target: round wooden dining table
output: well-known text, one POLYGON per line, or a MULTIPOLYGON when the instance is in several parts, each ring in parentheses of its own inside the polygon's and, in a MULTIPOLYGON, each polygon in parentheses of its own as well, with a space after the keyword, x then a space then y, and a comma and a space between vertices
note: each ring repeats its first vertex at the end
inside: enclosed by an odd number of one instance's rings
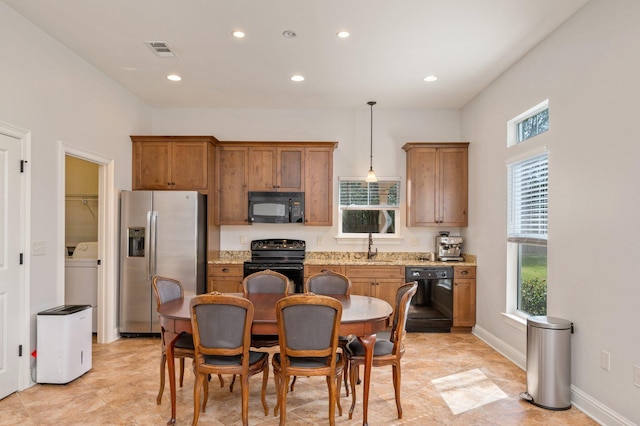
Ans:
MULTIPOLYGON (((339 334, 344 335, 355 334, 365 348, 365 359, 363 383, 363 425, 368 425, 367 416, 370 378, 376 334, 388 326, 393 309, 387 302, 373 297, 353 295, 331 295, 342 303, 343 309, 339 334)), ((166 352, 169 375, 171 406, 171 418, 167 424, 174 424, 176 420, 176 391, 174 345, 181 333, 192 333, 191 321, 189 305, 193 295, 185 295, 184 299, 177 299, 160 305, 157 310, 165 335, 166 352)), ((278 335, 275 305, 285 295, 279 294, 250 294, 246 296, 254 304, 254 318, 251 331, 254 335, 278 335)))

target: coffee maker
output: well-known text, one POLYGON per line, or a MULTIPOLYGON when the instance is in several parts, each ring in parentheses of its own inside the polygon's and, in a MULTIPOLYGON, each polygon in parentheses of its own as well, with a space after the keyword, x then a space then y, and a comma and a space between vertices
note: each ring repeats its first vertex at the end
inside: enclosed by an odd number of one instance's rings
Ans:
POLYGON ((449 236, 449 232, 443 231, 436 237, 436 242, 435 242, 437 253, 437 261, 460 261, 464 260, 461 254, 461 248, 463 240, 461 236, 449 236))

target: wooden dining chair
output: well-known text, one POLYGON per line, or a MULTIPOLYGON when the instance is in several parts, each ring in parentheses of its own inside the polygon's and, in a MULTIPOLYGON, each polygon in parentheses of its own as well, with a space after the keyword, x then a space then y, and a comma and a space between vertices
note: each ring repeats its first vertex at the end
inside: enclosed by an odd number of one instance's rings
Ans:
MULTIPOLYGON (((304 285, 304 292, 322 295, 350 295, 351 287, 351 281, 347 276, 333 271, 323 270, 322 272, 309 276, 304 285)), ((338 346, 344 354, 346 350, 346 346, 352 336, 339 336, 338 341, 338 346)), ((346 396, 349 397, 348 374, 347 365, 345 365, 344 376, 344 383, 346 396)), ((293 391, 297 376, 294 376, 289 390, 293 391)))
POLYGON ((272 359, 277 396, 276 406, 274 410, 274 416, 280 412, 280 426, 286 425, 286 403, 289 378, 296 375, 309 376, 326 376, 329 394, 329 423, 333 426, 335 422, 335 405, 339 410, 339 415, 343 415, 338 390, 344 366, 344 355, 337 353, 338 334, 342 312, 342 304, 337 300, 328 296, 305 294, 303 295, 294 295, 281 299, 276 305, 276 318, 278 327, 280 352, 275 354, 272 359))
MULTIPOLYGON (((155 275, 152 279, 152 285, 157 305, 157 309, 162 304, 177 299, 184 299, 184 289, 181 283, 177 280, 170 278, 155 275)), ((187 333, 183 333, 178 338, 174 346, 174 357, 180 359, 180 369, 179 386, 183 386, 185 358, 194 359, 194 347, 192 335, 187 333)), ((165 383, 166 353, 166 346, 170 343, 165 340, 165 330, 161 327, 161 351, 160 374, 160 387, 157 399, 157 405, 161 404, 165 383)), ((221 386, 225 386, 222 376, 218 376, 221 386)))
MULTIPOLYGON (((284 275, 271 270, 264 270, 252 274, 246 277, 243 281, 243 290, 245 298, 248 294, 263 293, 272 293, 283 294, 285 297, 289 292, 291 284, 290 280, 284 275)), ((278 345, 278 335, 253 335, 251 345, 256 348, 273 347, 278 345)))
POLYGON ((251 301, 239 296, 215 292, 207 294, 196 296, 190 302, 191 321, 192 325, 195 356, 194 361, 194 371, 196 375, 194 386, 193 402, 194 406, 193 425, 197 425, 200 411, 200 396, 203 389, 202 412, 205 412, 208 399, 208 376, 212 374, 226 374, 239 375, 241 379, 242 407, 242 424, 248 426, 249 377, 263 371, 261 398, 265 415, 269 415, 265 397, 269 372, 268 353, 251 351, 250 346, 254 307, 251 301))
MULTIPOLYGON (((392 372, 398 418, 402 419, 402 411, 400 399, 401 371, 401 359, 405 351, 402 341, 405 334, 406 321, 411 299, 417 290, 419 284, 415 281, 403 285, 397 290, 395 311, 389 340, 383 339, 376 339, 373 356, 373 367, 392 366, 392 372)), ((352 399, 352 403, 349 412, 349 419, 351 419, 356 403, 356 396, 355 387, 358 376, 359 365, 364 365, 365 359, 365 347, 356 339, 348 343, 346 353, 349 371, 352 399)))
POLYGON ((256 272, 244 278, 242 285, 245 298, 249 293, 278 293, 286 295, 289 293, 290 281, 286 276, 280 273, 267 269, 267 270, 256 272))

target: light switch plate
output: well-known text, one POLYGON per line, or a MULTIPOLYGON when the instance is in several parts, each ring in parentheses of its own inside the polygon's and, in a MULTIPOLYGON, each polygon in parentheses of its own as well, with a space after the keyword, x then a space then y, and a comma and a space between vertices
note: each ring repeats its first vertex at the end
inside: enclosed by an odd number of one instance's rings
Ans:
POLYGON ((38 256, 45 255, 46 253, 46 242, 44 241, 33 241, 32 244, 32 255, 34 256, 38 256))

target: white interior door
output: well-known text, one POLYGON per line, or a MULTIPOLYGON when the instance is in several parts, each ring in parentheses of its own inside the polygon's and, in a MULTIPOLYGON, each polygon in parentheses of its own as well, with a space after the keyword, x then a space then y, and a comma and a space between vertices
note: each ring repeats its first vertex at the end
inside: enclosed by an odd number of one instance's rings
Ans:
POLYGON ((20 253, 20 203, 21 179, 20 174, 21 140, 0 133, 0 399, 18 390, 19 382, 19 328, 14 325, 19 322, 19 292, 21 276, 20 253))

